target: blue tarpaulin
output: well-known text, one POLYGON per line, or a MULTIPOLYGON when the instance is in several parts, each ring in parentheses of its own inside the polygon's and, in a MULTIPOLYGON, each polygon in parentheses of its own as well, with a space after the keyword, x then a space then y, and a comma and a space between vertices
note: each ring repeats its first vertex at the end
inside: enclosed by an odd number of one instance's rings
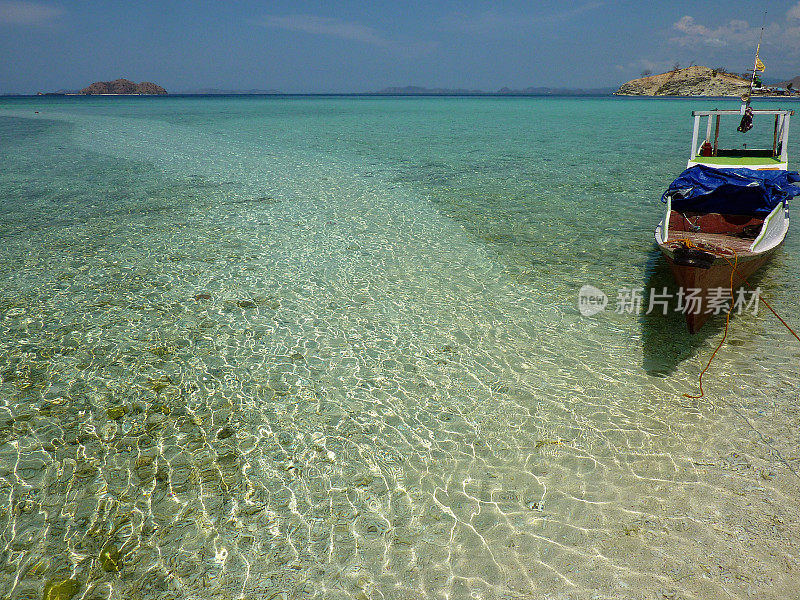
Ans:
POLYGON ((703 165, 697 165, 687 169, 676 179, 672 182, 662 197, 663 203, 671 196, 672 209, 681 212, 693 212, 761 216, 766 216, 778 205, 800 194, 800 187, 791 184, 800 181, 800 174, 794 171, 772 170, 756 170, 744 168, 726 169, 718 169, 703 165))

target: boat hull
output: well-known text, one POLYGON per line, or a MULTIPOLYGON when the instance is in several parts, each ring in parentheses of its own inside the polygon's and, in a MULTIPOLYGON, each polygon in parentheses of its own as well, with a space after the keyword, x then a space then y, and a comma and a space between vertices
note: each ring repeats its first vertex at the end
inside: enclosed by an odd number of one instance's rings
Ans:
MULTIPOLYGON (((702 298, 700 311, 694 312, 686 312, 685 317, 689 332, 693 334, 699 330, 714 313, 714 310, 707 312, 708 300, 716 295, 711 291, 721 288, 730 292, 731 281, 734 259, 716 258, 708 268, 678 264, 670 248, 660 245, 661 250, 669 265, 677 286, 685 291, 695 289, 700 290, 698 296, 702 298)), ((733 298, 736 299, 736 289, 746 285, 745 280, 755 273, 759 268, 765 264, 774 251, 774 248, 764 253, 739 258, 736 262, 736 269, 733 275, 733 298)))
POLYGON ((690 289, 699 290, 696 294, 700 299, 702 309, 698 312, 683 310, 690 333, 696 333, 711 316, 726 312, 727 304, 722 311, 717 308, 722 294, 729 296, 732 281, 734 302, 738 297, 738 289, 751 287, 746 280, 762 266, 783 243, 789 227, 788 207, 780 203, 765 219, 713 213, 678 213, 668 206, 665 218, 655 229, 655 240, 670 266, 675 283, 687 293, 690 289), (731 273, 735 263, 736 268, 732 280, 731 273), (758 229, 758 234, 754 237, 754 228, 758 229), (695 227, 702 231, 692 231, 695 227))

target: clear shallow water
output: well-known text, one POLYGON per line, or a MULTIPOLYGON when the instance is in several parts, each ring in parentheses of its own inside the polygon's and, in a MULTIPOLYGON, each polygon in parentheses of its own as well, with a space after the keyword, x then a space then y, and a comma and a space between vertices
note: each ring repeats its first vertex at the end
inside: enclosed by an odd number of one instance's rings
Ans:
MULTIPOLYGON (((787 598, 799 593, 798 345, 766 311, 733 319, 731 333, 705 381, 707 400, 684 399, 721 335, 720 319, 690 339, 678 317, 579 316, 575 300, 582 284, 594 284, 614 298, 619 287, 669 285, 669 275, 653 250, 652 231, 662 212, 657 196, 685 165, 692 109, 721 107, 730 101, 519 98, 40 98, 0 100, 0 498, 0 589, 10 598, 41 598, 46 582, 73 577, 83 598, 787 598)), ((799 237, 794 230, 759 280, 778 312, 797 323, 799 237)))

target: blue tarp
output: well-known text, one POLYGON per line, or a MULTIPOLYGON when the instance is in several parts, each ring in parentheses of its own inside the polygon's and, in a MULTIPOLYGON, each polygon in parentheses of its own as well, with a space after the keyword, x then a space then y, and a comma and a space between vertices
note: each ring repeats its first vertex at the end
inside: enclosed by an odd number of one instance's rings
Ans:
POLYGON ((800 194, 800 187, 791 184, 800 181, 800 174, 794 171, 772 170, 756 170, 744 168, 726 169, 718 169, 703 165, 697 165, 687 169, 676 179, 672 182, 662 197, 663 202, 667 202, 667 196, 671 197, 673 209, 677 211, 761 216, 765 216, 777 206, 800 194))

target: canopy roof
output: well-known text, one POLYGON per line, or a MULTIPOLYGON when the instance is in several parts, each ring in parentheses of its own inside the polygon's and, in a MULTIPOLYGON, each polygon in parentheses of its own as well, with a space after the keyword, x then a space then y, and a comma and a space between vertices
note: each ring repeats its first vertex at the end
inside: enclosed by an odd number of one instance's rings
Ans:
POLYGON ((664 203, 670 197, 672 209, 679 211, 760 216, 766 216, 778 205, 800 194, 800 187, 791 184, 800 181, 800 174, 794 171, 774 170, 756 170, 744 168, 732 169, 718 169, 700 164, 687 169, 676 179, 670 185, 661 198, 664 203))

